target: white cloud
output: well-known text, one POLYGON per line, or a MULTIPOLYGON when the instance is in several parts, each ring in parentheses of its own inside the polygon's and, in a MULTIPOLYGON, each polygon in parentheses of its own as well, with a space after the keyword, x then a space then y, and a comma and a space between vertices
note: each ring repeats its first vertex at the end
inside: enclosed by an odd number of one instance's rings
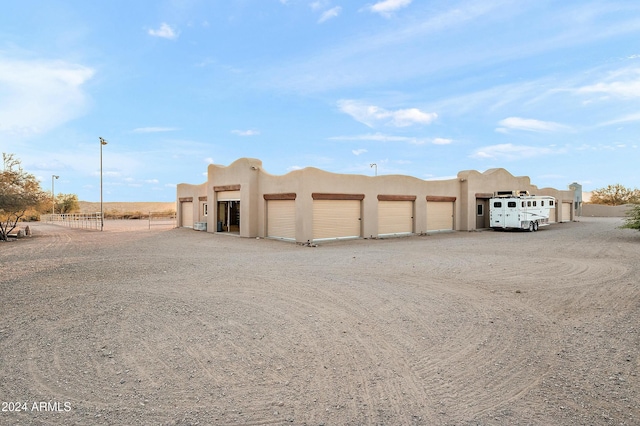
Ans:
POLYGON ((370 127, 373 127, 380 123, 384 125, 399 127, 406 127, 417 124, 429 124, 437 118, 437 113, 432 113, 424 112, 416 108, 400 109, 393 111, 376 106, 371 105, 367 105, 358 101, 350 100, 340 100, 337 104, 341 111, 351 116, 356 120, 370 127))
POLYGON ((549 148, 521 145, 515 145, 508 143, 488 146, 477 149, 474 153, 470 155, 471 158, 480 159, 509 160, 516 160, 525 159, 562 152, 559 150, 554 150, 549 148))
POLYGON ((337 6, 323 12, 320 17, 318 21, 318 23, 322 23, 328 20, 336 17, 340 14, 342 9, 340 6, 337 6))
POLYGON ((528 119, 517 117, 510 117, 500 121, 499 123, 502 127, 495 130, 499 132, 506 133, 507 129, 521 130, 537 132, 549 132, 567 129, 567 126, 558 123, 547 121, 543 121, 532 119, 528 119))
POLYGON ((304 167, 299 166, 295 165, 293 166, 291 166, 286 169, 289 171, 302 170, 304 167))
POLYGON ((260 132, 255 130, 233 130, 230 132, 236 135, 245 137, 250 136, 255 136, 260 134, 260 132))
POLYGON ((159 37, 169 39, 175 39, 179 37, 179 33, 174 30, 170 25, 166 23, 162 23, 159 29, 149 29, 148 34, 155 37, 159 37))
POLYGON ((620 117, 603 123, 599 124, 599 126, 606 126, 610 125, 623 123, 627 122, 631 122, 640 121, 640 113, 634 113, 636 114, 631 114, 620 117))
POLYGON ((40 61, 16 60, 0 56, 0 122, 0 133, 6 133, 13 136, 29 136, 46 132, 87 112, 89 100, 82 86, 94 76, 95 72, 92 68, 62 61, 40 61))
POLYGON ((324 9, 329 5, 329 1, 327 0, 318 0, 310 3, 309 5, 313 11, 324 9))
POLYGON ((579 88, 577 93, 602 93, 611 96, 626 98, 633 98, 640 97, 640 79, 633 81, 618 81, 607 83, 599 83, 592 85, 579 88))
POLYGON ((387 142, 402 142, 417 145, 422 145, 430 143, 437 145, 444 145, 452 143, 454 140, 443 138, 421 138, 406 136, 400 136, 388 135, 380 133, 374 133, 372 134, 366 134, 350 136, 340 136, 330 137, 329 140, 348 141, 364 141, 387 142))
POLYGON ((160 183, 158 179, 149 179, 144 181, 147 183, 156 184, 160 183))
POLYGON ((357 150, 352 150, 352 153, 357 156, 359 156, 359 155, 367 152, 367 150, 365 149, 355 149, 357 150))
POLYGON ((434 138, 432 141, 433 144, 440 145, 445 145, 450 144, 454 141, 453 140, 445 138, 434 138))
POLYGON ((629 67, 613 71, 601 81, 593 84, 580 87, 575 91, 580 94, 604 94, 603 100, 609 97, 626 98, 635 98, 640 97, 640 68, 634 67, 629 67))
POLYGON ((132 131, 135 133, 150 133, 165 132, 169 132, 178 130, 177 128, 171 127, 144 127, 140 128, 137 128, 132 131))
POLYGON ((381 133, 377 133, 373 134, 367 134, 351 136, 339 136, 328 138, 331 140, 361 141, 365 140, 369 141, 392 142, 408 142, 414 139, 409 137, 399 136, 386 135, 381 133))
POLYGON ((208 164, 214 164, 214 159, 210 157, 208 157, 203 160, 208 164))
POLYGON ((401 8, 408 6, 413 0, 384 0, 376 3, 366 8, 367 9, 374 13, 377 13, 383 16, 388 17, 395 11, 401 8))

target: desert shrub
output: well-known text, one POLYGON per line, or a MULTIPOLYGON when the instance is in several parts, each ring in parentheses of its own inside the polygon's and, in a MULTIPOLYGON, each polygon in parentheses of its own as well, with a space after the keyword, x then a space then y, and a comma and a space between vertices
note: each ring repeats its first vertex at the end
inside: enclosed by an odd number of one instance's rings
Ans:
POLYGON ((624 225, 621 226, 621 228, 634 229, 640 231, 640 204, 636 204, 627 211, 624 225))

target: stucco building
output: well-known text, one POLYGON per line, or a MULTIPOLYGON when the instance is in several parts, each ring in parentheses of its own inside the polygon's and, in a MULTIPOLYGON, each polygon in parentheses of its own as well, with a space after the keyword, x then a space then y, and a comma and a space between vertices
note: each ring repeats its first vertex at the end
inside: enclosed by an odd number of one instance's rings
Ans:
POLYGON ((182 184, 177 185, 177 210, 179 226, 215 232, 233 233, 243 237, 270 237, 305 243, 325 239, 348 238, 375 238, 394 235, 427 233, 445 231, 470 231, 489 227, 489 199, 495 191, 510 190, 526 190, 535 195, 548 195, 556 198, 556 208, 552 210, 550 222, 564 222, 573 220, 574 191, 540 188, 531 184, 529 177, 515 177, 503 168, 492 169, 482 173, 473 170, 459 172, 455 179, 428 181, 409 176, 397 175, 368 176, 332 173, 310 167, 281 175, 273 175, 266 172, 260 160, 242 157, 228 166, 208 165, 208 180, 200 185, 182 184))

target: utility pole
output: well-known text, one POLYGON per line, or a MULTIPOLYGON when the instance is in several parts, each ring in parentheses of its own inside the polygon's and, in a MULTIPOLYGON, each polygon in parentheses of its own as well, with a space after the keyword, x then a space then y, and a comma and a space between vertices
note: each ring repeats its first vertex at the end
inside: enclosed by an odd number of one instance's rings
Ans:
POLYGON ((55 199, 54 182, 54 178, 57 179, 60 177, 57 175, 52 175, 52 215, 55 214, 55 199))
POLYGON ((103 231, 104 222, 103 217, 103 168, 102 153, 102 149, 103 145, 107 145, 107 141, 105 140, 101 137, 99 137, 100 143, 100 211, 101 231, 103 231))

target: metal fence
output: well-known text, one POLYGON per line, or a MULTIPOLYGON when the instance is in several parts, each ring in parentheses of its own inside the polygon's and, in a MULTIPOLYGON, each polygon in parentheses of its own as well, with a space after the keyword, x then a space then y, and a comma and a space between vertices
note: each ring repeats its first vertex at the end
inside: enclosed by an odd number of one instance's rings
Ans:
POLYGON ((101 217, 100 213, 84 214, 50 214, 44 215, 40 218, 43 222, 61 225, 73 228, 77 228, 99 230, 101 226, 101 217))
POLYGON ((177 226, 176 217, 176 212, 169 213, 161 212, 149 212, 148 218, 149 228, 150 230, 152 226, 168 226, 175 227, 177 226))
MULTIPOLYGON (((73 228, 79 228, 93 230, 101 230, 101 216, 99 212, 88 214, 47 214, 41 216, 41 221, 43 222, 65 226, 73 228)), ((176 227, 176 212, 148 212, 148 215, 142 214, 136 214, 134 218, 129 214, 116 215, 110 214, 107 221, 134 221, 142 225, 146 220, 148 229, 157 226, 171 227, 172 228, 176 227)))

